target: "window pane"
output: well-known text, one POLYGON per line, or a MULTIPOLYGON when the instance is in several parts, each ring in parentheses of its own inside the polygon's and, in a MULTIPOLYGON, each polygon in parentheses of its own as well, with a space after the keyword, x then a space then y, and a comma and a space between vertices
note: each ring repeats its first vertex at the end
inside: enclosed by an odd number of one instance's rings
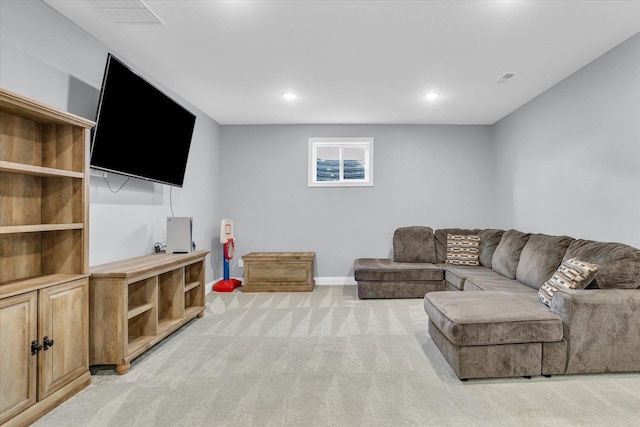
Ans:
POLYGON ((366 150, 363 148, 343 148, 343 156, 344 178, 346 180, 352 180, 356 179, 361 180, 365 180, 365 160, 366 150))
POLYGON ((316 176, 316 181, 340 181, 340 166, 339 162, 340 156, 340 147, 317 147, 316 176))
POLYGON ((348 137, 344 138, 309 138, 308 145, 308 187, 356 187, 373 186, 373 138, 348 137))

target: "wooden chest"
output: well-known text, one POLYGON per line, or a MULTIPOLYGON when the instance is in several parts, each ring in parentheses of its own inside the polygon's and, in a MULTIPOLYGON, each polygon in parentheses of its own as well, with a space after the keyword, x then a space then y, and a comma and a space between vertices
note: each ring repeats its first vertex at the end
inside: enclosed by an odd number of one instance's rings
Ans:
POLYGON ((244 268, 244 283, 242 288, 243 292, 285 292, 312 291, 315 285, 313 276, 315 252, 253 252, 243 256, 244 268))

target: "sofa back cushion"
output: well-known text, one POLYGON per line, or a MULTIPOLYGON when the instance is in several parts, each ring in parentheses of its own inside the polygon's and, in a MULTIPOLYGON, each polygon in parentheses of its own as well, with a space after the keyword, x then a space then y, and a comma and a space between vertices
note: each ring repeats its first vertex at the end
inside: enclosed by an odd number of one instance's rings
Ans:
POLYGON ((576 257, 584 261, 599 265, 599 270, 594 281, 597 286, 602 289, 631 289, 640 288, 640 249, 635 248, 621 243, 598 242, 589 240, 576 239, 570 244, 564 257, 564 260, 576 257))
POLYGON ((492 268, 492 258, 504 232, 504 230, 496 229, 483 229, 478 234, 480 238, 479 253, 479 262, 481 266, 492 268))
POLYGON ((529 238, 530 234, 511 229, 504 232, 499 243, 496 248, 492 261, 492 269, 506 277, 511 279, 515 279, 518 262, 522 251, 529 238))
POLYGON ((539 290, 542 285, 554 274, 561 263, 569 245, 573 239, 567 236, 553 236, 542 234, 531 234, 522 250, 516 271, 516 280, 534 289, 539 290))
POLYGON ((408 227, 402 227, 395 230, 393 238, 393 260, 396 262, 409 262, 432 263, 436 263, 436 256, 434 236, 432 228, 423 226, 410 226, 408 227))

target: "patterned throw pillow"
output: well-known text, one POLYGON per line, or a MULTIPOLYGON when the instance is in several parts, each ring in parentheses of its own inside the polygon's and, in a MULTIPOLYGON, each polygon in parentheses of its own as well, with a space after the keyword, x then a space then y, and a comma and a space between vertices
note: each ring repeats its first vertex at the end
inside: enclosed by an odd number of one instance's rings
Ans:
POLYGON ((445 263, 450 265, 465 266, 479 266, 479 250, 480 238, 476 235, 457 235, 447 234, 447 241, 446 258, 445 263))
POLYGON ((593 281, 599 269, 598 265, 579 260, 578 258, 573 258, 563 261, 551 278, 542 285, 538 293, 539 298, 545 305, 550 306, 554 294, 557 290, 562 288, 569 289, 584 289, 593 281))

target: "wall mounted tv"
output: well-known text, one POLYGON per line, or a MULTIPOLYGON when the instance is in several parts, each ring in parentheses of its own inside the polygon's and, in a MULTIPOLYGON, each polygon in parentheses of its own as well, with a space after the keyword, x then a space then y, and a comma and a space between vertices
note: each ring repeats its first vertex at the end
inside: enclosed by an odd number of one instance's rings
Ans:
POLYGON ((96 123, 93 134, 90 163, 92 168, 179 187, 183 184, 196 116, 187 110, 133 71, 126 65, 109 53, 100 94, 96 123))

